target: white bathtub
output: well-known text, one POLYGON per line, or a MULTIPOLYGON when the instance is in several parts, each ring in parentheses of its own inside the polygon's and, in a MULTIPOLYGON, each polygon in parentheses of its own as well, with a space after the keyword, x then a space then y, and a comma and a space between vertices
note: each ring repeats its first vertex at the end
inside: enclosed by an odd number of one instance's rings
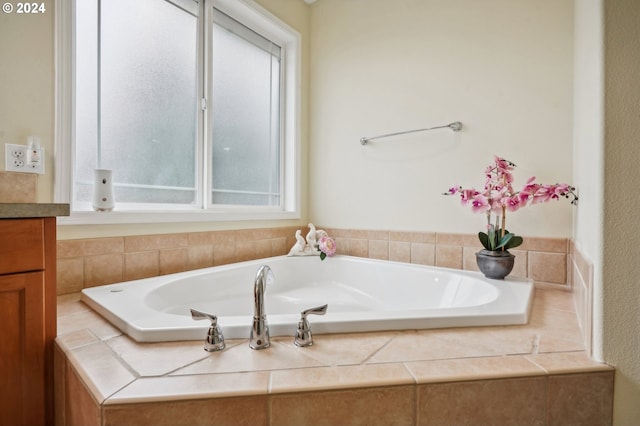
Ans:
POLYGON ((253 287, 257 269, 264 264, 269 265, 275 276, 275 281, 265 288, 265 307, 270 336, 294 335, 301 311, 328 303, 326 316, 308 316, 313 334, 452 327, 523 324, 527 322, 533 294, 532 280, 510 278, 503 281, 486 279, 479 273, 338 255, 321 262, 318 257, 276 257, 97 287, 83 290, 82 300, 135 340, 145 342, 205 339, 208 321, 194 321, 189 314, 191 308, 216 315, 226 338, 249 338, 253 316, 253 287))

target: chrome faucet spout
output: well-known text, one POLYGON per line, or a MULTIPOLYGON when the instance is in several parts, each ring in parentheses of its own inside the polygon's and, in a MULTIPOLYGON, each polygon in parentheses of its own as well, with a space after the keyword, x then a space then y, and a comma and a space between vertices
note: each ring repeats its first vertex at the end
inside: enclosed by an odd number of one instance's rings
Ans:
POLYGON ((249 346, 253 349, 263 349, 270 346, 269 332, 264 307, 264 293, 266 289, 266 285, 272 283, 274 279, 273 273, 268 265, 262 265, 258 271, 254 283, 254 312, 253 323, 250 338, 249 346))

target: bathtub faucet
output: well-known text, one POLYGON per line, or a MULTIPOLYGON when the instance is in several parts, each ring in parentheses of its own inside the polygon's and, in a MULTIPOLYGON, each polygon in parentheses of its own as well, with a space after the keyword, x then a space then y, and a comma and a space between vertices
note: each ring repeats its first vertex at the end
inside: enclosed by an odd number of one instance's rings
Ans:
POLYGON ((249 346, 253 349, 263 349, 270 346, 269 332, 264 309, 264 298, 265 286, 272 283, 274 279, 273 271, 266 265, 262 265, 259 269, 256 275, 254 286, 254 312, 253 323, 250 338, 249 346))

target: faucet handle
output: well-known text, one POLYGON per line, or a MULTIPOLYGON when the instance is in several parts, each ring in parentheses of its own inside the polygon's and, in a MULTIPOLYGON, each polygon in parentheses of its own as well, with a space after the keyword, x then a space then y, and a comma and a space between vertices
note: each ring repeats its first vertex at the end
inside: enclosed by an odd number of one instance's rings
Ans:
POLYGON ((328 306, 327 304, 321 306, 313 308, 308 309, 301 312, 301 318, 299 322, 294 341, 294 344, 299 347, 304 347, 313 345, 313 339, 312 334, 309 323, 306 317, 311 314, 319 315, 323 315, 326 313, 328 306))
POLYGON ((197 320, 207 319, 210 320, 211 324, 206 337, 204 346, 204 350, 211 352, 216 351, 222 351, 225 347, 224 337, 221 328, 217 324, 217 317, 213 315, 192 309, 190 310, 192 317, 192 319, 197 320))

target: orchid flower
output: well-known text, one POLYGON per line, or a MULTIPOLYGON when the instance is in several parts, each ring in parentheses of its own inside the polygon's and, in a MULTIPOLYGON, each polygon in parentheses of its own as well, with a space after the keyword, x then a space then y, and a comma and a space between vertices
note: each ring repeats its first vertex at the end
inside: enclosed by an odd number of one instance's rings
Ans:
POLYGON ((514 212, 528 205, 566 198, 571 200, 571 204, 577 204, 578 197, 575 192, 575 188, 568 184, 540 184, 535 182, 536 177, 530 177, 520 191, 515 191, 513 187, 513 175, 511 171, 515 169, 515 164, 501 157, 494 156, 494 164, 487 166, 484 171, 485 175, 485 182, 482 193, 472 188, 466 189, 460 186, 451 187, 444 195, 460 195, 462 204, 470 204, 473 212, 487 214, 487 233, 479 232, 480 240, 487 250, 495 251, 499 249, 506 250, 522 244, 522 238, 508 232, 505 227, 507 211, 514 212), (491 217, 492 213, 496 215, 495 225, 491 217))

